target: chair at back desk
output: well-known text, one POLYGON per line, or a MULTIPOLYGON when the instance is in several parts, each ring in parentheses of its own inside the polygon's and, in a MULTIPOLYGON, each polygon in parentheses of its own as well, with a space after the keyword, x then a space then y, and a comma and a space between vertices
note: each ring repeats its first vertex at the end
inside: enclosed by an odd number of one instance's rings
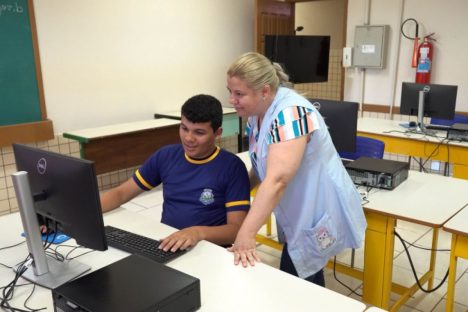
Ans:
POLYGON ((435 118, 431 118, 431 124, 438 125, 442 125, 451 126, 455 123, 459 123, 468 124, 468 116, 463 115, 459 114, 455 114, 454 119, 450 120, 444 119, 435 118))
POLYGON ((384 142, 376 139, 360 136, 356 136, 356 147, 354 152, 339 152, 340 158, 355 160, 363 156, 373 158, 378 158, 382 159, 384 154, 385 144, 384 142))
MULTIPOLYGON (((447 119, 431 118, 431 123, 432 125, 436 125, 451 126, 456 123, 468 124, 468 116, 463 115, 459 114, 455 114, 454 119, 450 120, 447 119)), ((444 166, 444 176, 445 176, 449 175, 449 164, 447 161, 444 166)))

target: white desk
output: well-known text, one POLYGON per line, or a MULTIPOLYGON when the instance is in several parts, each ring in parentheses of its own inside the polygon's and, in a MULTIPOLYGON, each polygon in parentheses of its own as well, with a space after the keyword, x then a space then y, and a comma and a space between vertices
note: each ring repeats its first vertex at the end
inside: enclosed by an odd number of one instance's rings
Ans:
POLYGON ((375 138, 385 142, 385 152, 393 153, 417 157, 427 158, 431 155, 433 151, 437 151, 431 157, 431 159, 447 162, 453 164, 453 176, 459 178, 468 179, 468 142, 442 141, 446 136, 446 132, 438 132, 439 138, 412 133, 405 133, 406 129, 400 126, 401 121, 373 118, 358 118, 358 135, 375 138))
MULTIPOLYGON (((319 307, 323 311, 365 311, 365 304, 327 289, 320 287, 261 263, 253 267, 245 268, 233 265, 233 256, 223 248, 207 242, 201 241, 190 252, 170 262, 169 266, 199 278, 201 282, 201 311, 309 311, 315 307, 319 307)), ((172 229, 157 222, 148 216, 152 209, 145 209, 146 214, 141 214, 124 208, 120 208, 105 215, 105 223, 120 227, 141 234, 156 238, 162 237, 172 232, 172 229)), ((22 231, 18 213, 0 217, 0 227, 5 235, 0 235, 0 247, 11 245, 23 240, 18 234, 22 231)), ((79 258, 81 262, 91 265, 94 270, 123 258, 129 254, 115 249, 111 248, 105 252, 94 252, 79 258)), ((36 287, 34 294, 27 304, 32 308, 47 307, 47 311, 52 311, 52 300, 50 291, 41 287, 36 287)), ((1 262, 9 265, 13 265, 24 259, 27 253, 25 244, 18 247, 0 251, 1 262)), ((11 305, 21 307, 24 301, 31 291, 32 286, 25 286, 17 289, 11 305)), ((0 282, 2 286, 13 279, 13 272, 9 269, 0 266, 0 282)))
POLYGON ((468 207, 466 207, 445 224, 443 228, 448 232, 452 232, 452 239, 450 257, 450 264, 447 291, 446 311, 453 311, 455 288, 455 283, 458 257, 468 260, 468 207))
MULTIPOLYGON (((385 309, 396 310, 413 294, 418 290, 417 286, 406 287, 392 282, 394 247, 394 230, 398 219, 428 226, 433 228, 432 249, 436 249, 438 240, 438 231, 450 218, 468 204, 468 180, 459 179, 432 174, 427 174, 414 171, 409 171, 409 178, 392 191, 374 189, 368 197, 369 202, 364 205, 364 209, 368 226, 366 230, 364 253, 364 268, 362 272, 347 267, 341 264, 337 265, 337 270, 363 280, 363 300, 368 303, 385 309), (392 291, 402 296, 389 308, 390 295, 392 291)), ((435 269, 436 254, 432 251, 429 269, 420 279, 421 284, 428 282, 429 288, 432 288, 435 269)), ((251 167, 250 160, 247 152, 236 154, 245 162, 247 167, 251 167)), ((468 240, 465 248, 468 255, 468 240)), ((468 232, 467 227, 464 232, 468 232)))

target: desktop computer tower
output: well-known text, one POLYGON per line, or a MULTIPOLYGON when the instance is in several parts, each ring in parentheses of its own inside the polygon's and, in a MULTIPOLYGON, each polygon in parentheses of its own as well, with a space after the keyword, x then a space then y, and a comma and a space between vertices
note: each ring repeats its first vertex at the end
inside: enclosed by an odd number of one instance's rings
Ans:
POLYGON ((392 190, 408 178, 409 163, 405 162, 365 157, 361 157, 356 160, 348 163, 345 167, 352 180, 355 184, 392 190))
POLYGON ((146 311, 181 312, 195 311, 201 307, 200 289, 200 280, 196 278, 138 255, 132 255, 63 285, 52 290, 55 312, 75 312, 79 311, 94 312, 141 312, 146 311))

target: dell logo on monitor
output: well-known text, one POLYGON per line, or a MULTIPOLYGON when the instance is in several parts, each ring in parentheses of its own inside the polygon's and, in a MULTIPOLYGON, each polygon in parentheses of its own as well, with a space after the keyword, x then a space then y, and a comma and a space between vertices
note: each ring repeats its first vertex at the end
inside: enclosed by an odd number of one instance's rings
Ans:
POLYGON ((311 104, 316 108, 316 109, 320 111, 321 106, 320 102, 315 102, 311 104))
POLYGON ((37 163, 37 165, 36 165, 38 173, 42 175, 43 174, 46 172, 47 162, 45 158, 41 158, 37 163))

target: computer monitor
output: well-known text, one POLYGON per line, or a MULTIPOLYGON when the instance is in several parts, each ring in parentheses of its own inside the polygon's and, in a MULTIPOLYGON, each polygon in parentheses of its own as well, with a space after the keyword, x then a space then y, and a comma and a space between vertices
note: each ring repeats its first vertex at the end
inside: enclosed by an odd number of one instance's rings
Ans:
POLYGON ((107 249, 107 245, 96 175, 93 162, 19 144, 13 144, 13 148, 18 172, 14 173, 12 177, 18 202, 29 251, 33 258, 33 270, 29 269, 24 273, 24 277, 40 285, 50 288, 54 288, 86 272, 90 268, 74 260, 69 262, 59 262, 51 258, 46 258, 38 227, 38 218, 44 220, 47 227, 54 230, 59 231, 75 239, 78 244, 84 247, 102 251, 107 249))
POLYGON ((330 52, 330 36, 314 36, 276 35, 265 35, 265 56, 273 62, 280 63, 283 67, 289 76, 291 83, 303 83, 324 82, 328 81, 329 54, 330 52))
POLYGON ((430 117, 444 119, 454 119, 457 93, 457 86, 453 85, 427 84, 409 83, 411 82, 403 82, 402 87, 400 109, 400 114, 407 115, 413 115, 418 116, 418 125, 421 131, 425 130, 423 118, 426 117, 430 117))
POLYGON ((355 102, 339 101, 309 98, 308 100, 315 106, 324 119, 336 149, 339 152, 355 152, 356 146, 357 124, 359 103, 355 102))

